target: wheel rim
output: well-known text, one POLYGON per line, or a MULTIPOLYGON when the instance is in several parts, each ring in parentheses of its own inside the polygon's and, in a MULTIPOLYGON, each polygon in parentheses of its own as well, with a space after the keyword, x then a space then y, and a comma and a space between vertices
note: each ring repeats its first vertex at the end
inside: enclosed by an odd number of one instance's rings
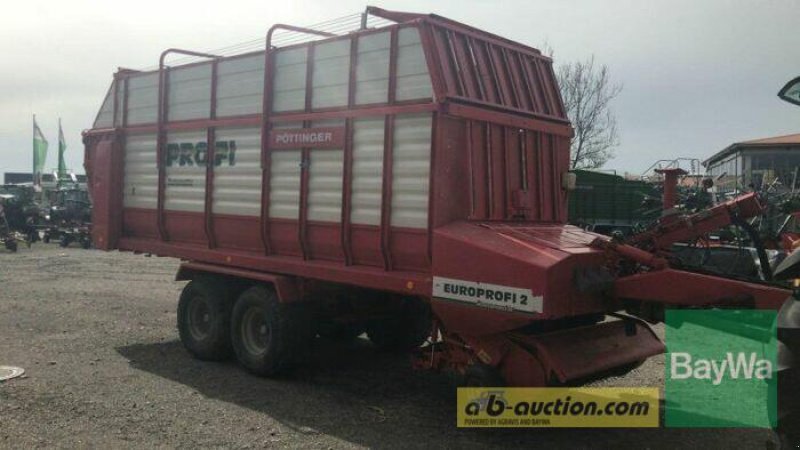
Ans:
POLYGON ((242 342, 246 351, 252 355, 259 356, 266 353, 271 337, 271 328, 268 323, 266 311, 262 308, 254 307, 247 310, 244 315, 242 320, 241 331, 242 342))
POLYGON ((211 315, 211 310, 206 300, 202 297, 197 296, 193 300, 189 306, 188 317, 189 331, 194 339, 200 341, 206 339, 210 334, 212 326, 211 315))

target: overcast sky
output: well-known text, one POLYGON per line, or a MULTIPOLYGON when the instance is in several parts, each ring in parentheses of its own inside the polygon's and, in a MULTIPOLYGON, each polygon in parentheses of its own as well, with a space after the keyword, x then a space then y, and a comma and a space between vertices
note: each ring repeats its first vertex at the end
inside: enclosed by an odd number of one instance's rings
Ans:
MULTIPOLYGON (((595 56, 597 61, 609 66, 613 79, 625 86, 612 106, 618 118, 621 144, 605 168, 640 173, 658 159, 682 157, 706 158, 734 141, 800 132, 800 108, 781 101, 775 95, 784 82, 800 74, 800 2, 789 0, 756 1, 728 0, 567 1, 563 0, 480 1, 470 0, 421 1, 415 0, 375 1, 371 4, 389 9, 436 13, 536 47, 547 43, 553 48, 556 64, 595 56)), ((50 143, 47 168, 56 166, 57 119, 62 117, 68 148, 67 165, 82 174, 82 147, 80 132, 91 125, 116 67, 144 68, 156 64, 160 52, 167 47, 209 50, 259 38, 276 22, 305 25, 359 12, 366 4, 355 0, 230 1, 157 1, 115 2, 103 0, 29 1, 5 5, 0 28, 0 171, 31 171, 32 116, 33 112, 50 143)))

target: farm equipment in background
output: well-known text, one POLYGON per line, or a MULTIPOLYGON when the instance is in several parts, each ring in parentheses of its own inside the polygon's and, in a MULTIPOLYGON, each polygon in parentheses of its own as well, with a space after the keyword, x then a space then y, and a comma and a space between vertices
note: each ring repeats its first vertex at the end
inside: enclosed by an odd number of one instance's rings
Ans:
POLYGON ((25 236, 25 240, 29 242, 35 242, 39 240, 38 228, 42 220, 39 212, 39 208, 36 204, 33 186, 21 184, 5 184, 0 187, 0 196, 2 196, 4 210, 8 228, 12 231, 21 235, 25 236))
POLYGON ((61 247, 66 247, 75 242, 79 243, 81 247, 87 249, 91 247, 91 204, 88 191, 77 186, 68 184, 61 186, 50 193, 51 198, 45 214, 45 224, 43 242, 49 242, 56 239, 61 247))
POLYGON ((763 188, 760 193, 767 203, 764 213, 752 221, 751 225, 757 229, 761 238, 767 248, 789 252, 796 248, 800 243, 800 193, 794 190, 780 189, 780 185, 777 179, 769 185, 763 188))
POLYGON ((16 252, 18 249, 18 242, 24 242, 29 248, 30 242, 27 236, 13 229, 10 225, 5 212, 5 205, 13 200, 13 196, 6 194, 0 194, 0 240, 4 248, 12 252, 16 252))
POLYGON ((568 217, 569 223, 600 234, 610 235, 617 230, 626 236, 633 234, 639 227, 647 225, 657 219, 661 212, 658 188, 653 184, 638 180, 630 180, 614 173, 581 169, 572 171, 576 177, 575 189, 571 191, 568 206, 568 217))

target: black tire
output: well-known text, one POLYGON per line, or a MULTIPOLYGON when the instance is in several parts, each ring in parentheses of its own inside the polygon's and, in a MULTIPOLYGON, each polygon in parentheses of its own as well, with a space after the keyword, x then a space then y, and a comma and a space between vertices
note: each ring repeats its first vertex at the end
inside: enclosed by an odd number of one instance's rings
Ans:
POLYGON ((183 290, 180 297, 177 314, 177 323, 181 340, 185 348, 195 357, 202 360, 218 361, 227 359, 231 357, 230 329, 231 299, 225 288, 224 282, 220 280, 198 278, 188 283, 183 290))
POLYGON ((17 242, 13 240, 8 240, 10 241, 6 241, 5 245, 6 249, 7 249, 12 252, 17 252, 18 248, 17 242))
POLYGON ((261 376, 273 376, 285 371, 303 358, 314 335, 314 330, 311 311, 308 305, 303 303, 285 304, 280 303, 274 290, 263 285, 258 285, 249 288, 240 295, 234 306, 231 319, 231 342, 238 361, 245 368, 252 373, 261 376))
POLYGON ((46 232, 45 233, 42 239, 43 243, 47 244, 50 243, 50 234, 46 232))
POLYGON ((432 319, 429 305, 421 299, 414 297, 401 298, 400 308, 387 318, 371 322, 367 327, 367 335, 372 342, 382 349, 390 351, 409 351, 420 347, 430 335, 432 324, 432 319))
POLYGON ((68 236, 64 235, 62 235, 59 240, 59 246, 63 248, 64 248, 68 247, 71 241, 71 240, 68 236))
POLYGON ((345 342, 353 341, 366 331, 363 324, 359 323, 344 323, 326 322, 321 324, 317 333, 321 338, 334 341, 345 342))

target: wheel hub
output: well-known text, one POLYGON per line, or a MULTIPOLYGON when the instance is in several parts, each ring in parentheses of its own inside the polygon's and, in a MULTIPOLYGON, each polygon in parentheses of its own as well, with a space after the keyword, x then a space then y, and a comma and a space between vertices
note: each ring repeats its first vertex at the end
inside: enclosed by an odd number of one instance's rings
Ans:
POLYGON ((189 330, 195 340, 202 340, 208 337, 211 331, 212 326, 211 317, 211 312, 208 304, 203 297, 197 297, 190 303, 188 314, 189 330))
POLYGON ((253 355, 262 355, 267 352, 268 345, 271 338, 271 329, 268 324, 266 312, 261 308, 252 308, 243 315, 241 331, 242 341, 246 350, 253 355))

